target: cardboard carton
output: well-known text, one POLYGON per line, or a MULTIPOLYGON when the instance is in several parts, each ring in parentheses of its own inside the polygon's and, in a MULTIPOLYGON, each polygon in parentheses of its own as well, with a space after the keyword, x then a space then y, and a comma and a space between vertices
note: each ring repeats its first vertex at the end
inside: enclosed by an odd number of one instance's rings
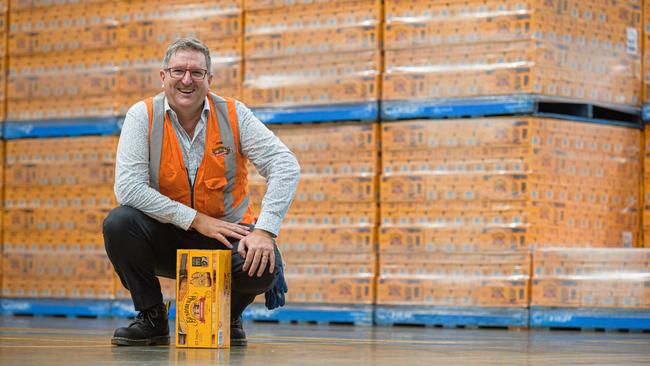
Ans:
POLYGON ((191 348, 230 348, 231 266, 231 252, 227 250, 177 250, 176 295, 176 346, 191 348))

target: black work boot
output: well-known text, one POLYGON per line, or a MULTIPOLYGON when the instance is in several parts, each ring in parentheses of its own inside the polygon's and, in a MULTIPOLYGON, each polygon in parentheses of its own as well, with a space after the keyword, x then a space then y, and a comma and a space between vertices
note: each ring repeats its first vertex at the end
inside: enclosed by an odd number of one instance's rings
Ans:
POLYGON ((127 327, 123 327, 116 329, 113 337, 111 341, 112 345, 129 346, 142 346, 165 345, 169 345, 170 341, 169 334, 169 326, 166 306, 163 304, 159 304, 140 312, 132 323, 127 327))
POLYGON ((247 346, 247 341, 245 333, 243 329, 242 320, 241 316, 231 321, 231 329, 230 327, 231 335, 231 346, 247 346))

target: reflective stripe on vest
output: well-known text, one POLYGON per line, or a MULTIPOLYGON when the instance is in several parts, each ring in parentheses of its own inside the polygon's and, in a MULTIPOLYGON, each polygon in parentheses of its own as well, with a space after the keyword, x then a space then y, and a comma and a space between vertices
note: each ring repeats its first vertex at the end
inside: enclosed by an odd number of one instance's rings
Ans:
POLYGON ((187 176, 179 145, 169 118, 164 112, 164 92, 160 94, 146 101, 149 114, 149 152, 150 186, 162 193, 171 191, 173 198, 187 205, 192 205, 200 212, 228 222, 253 224, 254 220, 251 201, 248 194, 247 159, 240 153, 238 122, 234 100, 223 98, 212 93, 209 94, 210 112, 206 126, 206 137, 204 155, 197 172, 192 193, 188 179, 183 185, 177 176, 174 183, 165 183, 166 179, 161 179, 161 162, 165 162, 165 166, 177 171, 178 175, 187 176), (223 201, 218 203, 214 202, 215 197, 219 197, 223 194, 223 201), (180 152, 180 162, 174 163, 173 157, 178 155, 180 152), (178 151, 163 151, 163 145, 168 149, 177 149, 178 151), (160 187, 161 184, 166 185, 172 184, 172 187, 160 187), (166 136, 165 124, 169 129, 166 136), (188 200, 187 192, 193 199, 188 200))

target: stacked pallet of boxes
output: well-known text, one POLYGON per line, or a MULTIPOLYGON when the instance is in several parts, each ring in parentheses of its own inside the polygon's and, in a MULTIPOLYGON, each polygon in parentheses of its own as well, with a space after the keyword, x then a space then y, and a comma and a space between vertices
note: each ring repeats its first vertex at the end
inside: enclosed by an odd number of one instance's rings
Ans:
MULTIPOLYGON (((641 142, 646 137, 639 158, 643 160, 639 168, 634 167, 636 159, 636 130, 619 128, 617 133, 602 131, 604 137, 590 141, 591 145, 600 146, 598 153, 602 160, 617 161, 616 166, 607 167, 608 163, 602 163, 598 169, 600 175, 610 180, 609 189, 602 187, 593 193, 600 195, 600 204, 607 203, 612 213, 617 213, 617 217, 610 217, 629 226, 637 208, 644 211, 638 233, 622 230, 620 241, 610 235, 602 236, 610 248, 592 249, 564 248, 536 248, 533 252, 533 274, 531 290, 531 326, 550 327, 548 326, 623 328, 632 329, 643 325, 630 323, 623 325, 619 319, 637 311, 646 312, 650 307, 648 294, 650 269, 647 250, 635 248, 647 245, 648 208, 642 192, 648 193, 647 185, 648 163, 647 132, 641 132, 641 142), (637 196, 634 187, 639 180, 645 183, 637 196), (610 323, 594 321, 599 318, 608 319, 610 323), (623 141, 621 133, 626 130, 628 137, 623 141), (640 175, 629 175, 636 169, 640 175), (634 201, 639 197, 639 205, 634 201), (626 213, 626 219, 620 213, 626 213)), ((644 13, 643 24, 647 27, 647 1, 642 12, 638 1, 619 2, 614 8, 604 9, 601 5, 573 12, 586 17, 596 15, 601 19, 615 22, 595 35, 594 39, 618 28, 612 35, 621 34, 622 26, 627 26, 627 37, 612 44, 615 49, 625 49, 628 56, 636 56, 636 25, 623 19, 640 19, 644 13)), ((647 69, 647 34, 643 31, 643 64, 647 69)), ((643 76, 642 101, 647 99, 647 74, 644 69, 643 76)), ((633 100, 625 98, 616 98, 615 103, 632 104, 633 100)), ((629 78, 637 75, 624 68, 629 78)), ((567 244, 554 246, 576 247, 567 244)), ((590 220, 586 214, 581 220, 590 220)), ((586 193, 584 187, 580 193, 586 193)), ((617 230, 612 233, 618 235, 617 230)))
MULTIPOLYGON (((4 177, 4 173, 5 169, 5 142, 0 140, 0 177, 4 177)), ((0 245, 0 298, 4 297, 3 296, 2 285, 4 269, 3 262, 4 254, 5 250, 4 245, 0 245)), ((0 191, 4 198, 4 178, 0 179, 0 191)), ((0 223, 2 223, 4 219, 4 210, 0 209, 0 223)), ((3 233, 4 229, 2 224, 0 224, 0 238, 2 238, 3 233)), ((4 202, 2 202, 2 207, 4 207, 4 202)))
POLYGON ((640 26, 641 11, 638 0, 612 2, 604 0, 588 1, 573 0, 529 1, 475 0, 442 2, 421 0, 398 1, 388 0, 385 4, 385 70, 382 95, 385 101, 498 95, 520 93, 530 93, 630 105, 640 103, 640 75, 641 71, 640 26))
POLYGON ((642 171, 643 173, 642 178, 643 182, 642 186, 643 198, 642 231, 642 245, 650 249, 650 130, 648 127, 647 122, 644 122, 643 142, 643 164, 642 171))
POLYGON ((115 80, 118 74, 114 48, 118 46, 117 31, 119 4, 94 1, 61 4, 46 2, 12 1, 10 6, 8 47, 9 51, 7 120, 32 120, 70 118, 94 116, 112 116, 116 114, 117 87, 115 80))
POLYGON ((379 95, 382 2, 377 0, 297 1, 286 1, 254 0, 245 2, 245 14, 246 22, 244 47, 246 60, 243 99, 251 107, 282 107, 347 104, 378 101, 379 95))
MULTIPOLYGON (((0 0, 0 123, 5 121, 6 78, 7 46, 7 31, 8 29, 7 25, 8 19, 8 0, 0 0)), ((0 172, 4 172, 4 141, 0 141, 0 172)), ((3 272, 1 260, 0 263, 0 281, 1 281, 3 272)), ((0 192, 3 192, 3 185, 0 183, 0 192)), ((2 255, 2 248, 0 245, 0 259, 2 255)), ((0 209, 0 223, 2 220, 2 215, 0 209)), ((0 292, 0 297, 2 297, 1 290, 0 292)), ((1 228, 0 230, 0 236, 1 234, 1 228)))
MULTIPOLYGON (((286 217, 277 241, 287 264, 286 275, 290 288, 286 299, 292 304, 344 304, 369 305, 374 302, 374 288, 376 253, 377 205, 376 190, 378 166, 378 125, 362 123, 338 123, 279 126, 272 126, 272 130, 296 155, 301 165, 301 175, 296 196, 286 217)), ((251 168, 250 181, 251 195, 258 208, 265 191, 265 181, 251 168)))
MULTIPOLYGON (((159 73, 166 46, 179 37, 192 36, 204 41, 211 50, 213 80, 211 88, 224 96, 241 97, 242 31, 243 11, 240 0, 208 1, 140 1, 136 2, 74 1, 45 2, 15 1, 11 3, 9 37, 8 120, 37 125, 45 120, 54 135, 59 135, 56 130, 59 120, 65 119, 66 134, 85 134, 84 123, 95 118, 123 115, 133 103, 162 91, 159 73)), ((36 193, 43 202, 58 202, 61 192, 54 190, 40 190, 34 186, 30 192, 19 191, 16 201, 6 208, 12 215, 10 220, 35 220, 28 215, 37 215, 38 220, 48 220, 39 202, 34 208, 29 194, 36 193)), ((9 186, 21 187, 32 184, 54 184, 41 176, 50 174, 44 165, 34 167, 15 165, 8 176, 9 186), (26 177, 34 181, 10 180, 15 176, 26 177)), ((101 225, 77 225, 72 221, 66 223, 72 236, 47 239, 80 241, 75 235, 91 235, 84 244, 101 245, 101 225)), ((96 220, 115 205, 112 189, 112 165, 110 175, 101 175, 108 186, 89 191, 97 201, 109 203, 93 206, 104 211, 92 213, 96 220)), ((20 236, 28 228, 11 224, 12 233, 5 233, 6 242, 17 244, 17 253, 35 243, 46 245, 40 237, 20 236)), ((44 140, 23 140, 9 143, 27 151, 40 149, 44 140)), ((46 290, 34 290, 30 293, 4 288, 10 297, 46 297, 46 290)), ((47 142, 58 146, 84 148, 73 137, 47 142)), ((75 174, 95 174, 98 168, 91 166, 80 171, 64 170, 76 180, 75 174)), ((173 281, 163 280, 164 297, 174 297, 173 281)), ((40 225, 57 225, 70 218, 54 215, 53 222, 43 221, 40 225)), ((115 279, 118 299, 129 297, 115 279)), ((97 298, 113 297, 115 292, 112 284, 107 294, 101 293, 97 298)), ((111 142, 110 153, 114 154, 116 137, 107 137, 111 142)), ((51 178, 63 182, 67 182, 65 174, 51 178)), ((80 197, 81 206, 77 205, 75 209, 89 209, 80 197)), ((32 264, 22 262, 14 265, 25 269, 32 264)), ((66 150, 71 158, 82 151, 66 150)), ((15 160, 21 164, 36 164, 32 161, 15 160)), ((65 168, 75 167, 64 159, 65 168)), ((114 123, 115 119, 105 119, 106 123, 114 123)), ((109 173, 102 165, 101 174, 109 173)), ((79 164, 95 164, 74 160, 79 164)), ((47 162, 44 157, 36 163, 47 162)), ((70 199, 76 195, 70 190, 70 199)))
POLYGON ((72 2, 64 6, 44 5, 39 8, 20 1, 11 7, 9 41, 8 120, 29 120, 124 115, 129 106, 145 97, 161 91, 159 71, 166 45, 183 36, 195 36, 204 41, 211 49, 214 78, 212 87, 223 95, 240 97, 242 47, 241 40, 242 9, 239 1, 182 1, 164 1, 112 2, 98 1, 72 2))
POLYGON ((8 20, 8 0, 0 0, 0 121, 4 121, 6 113, 6 84, 7 62, 7 42, 8 20))
MULTIPOLYGON (((502 288, 492 294, 510 293, 524 296, 492 299, 478 296, 470 299, 459 297, 454 305, 502 306, 507 305, 526 307, 528 302, 527 285, 530 258, 524 254, 530 247, 563 246, 602 247, 633 247, 638 243, 639 227, 640 131, 636 129, 550 119, 515 117, 455 120, 418 120, 382 124, 381 230, 380 235, 380 280, 378 288, 378 304, 407 303, 407 286, 395 286, 419 275, 397 270, 399 256, 405 261, 425 262, 462 263, 473 268, 476 282, 490 280, 489 272, 502 281, 502 288), (416 258, 401 253, 419 253, 416 258)), ((453 270, 451 265, 446 279, 467 282, 466 272, 453 270)), ((415 269, 424 278, 433 278, 441 282, 440 273, 415 269)), ((428 305, 448 305, 447 301, 431 295, 428 305)), ((436 291, 462 291, 460 286, 432 287, 436 291)), ((473 286, 477 292, 487 291, 484 286, 473 286)))
POLYGON ((554 248, 534 251, 534 277, 532 289, 533 306, 576 308, 650 309, 650 249, 594 249, 554 248))
POLYGON ((112 136, 100 137, 84 137, 61 139, 33 139, 11 140, 6 143, 5 191, 3 240, 4 244, 3 265, 5 273, 2 280, 3 297, 20 298, 112 299, 113 295, 113 269, 105 253, 101 232, 102 221, 109 210, 116 205, 112 191, 117 138, 112 136))
POLYGON ((643 207, 643 218, 642 222, 643 228, 643 240, 644 246, 650 248, 650 154, 650 131, 647 126, 647 123, 650 122, 650 1, 646 0, 643 3, 643 83, 642 92, 644 128, 644 143, 643 190, 644 194, 643 207))
POLYGON ((377 305, 465 306, 526 308, 528 301, 528 280, 530 276, 530 259, 527 253, 526 228, 534 218, 526 219, 526 183, 530 184, 526 151, 532 147, 524 131, 531 131, 527 121, 505 120, 421 120, 382 124, 381 220, 379 254, 380 260, 377 305))
MULTIPOLYGON (((533 117, 499 117, 449 120, 417 120, 382 123, 381 223, 379 241, 378 322, 383 320, 382 305, 468 306, 486 308, 510 308, 515 315, 529 307, 531 270, 530 248, 555 246, 580 247, 635 247, 639 242, 640 133, 638 129, 533 117)), ((384 100, 395 105, 403 104, 403 109, 443 98, 491 97, 509 94, 536 94, 629 106, 639 102, 640 56, 638 41, 640 11, 634 0, 612 4, 604 2, 555 1, 461 1, 433 2, 415 1, 386 1, 384 100)), ((505 325, 527 325, 524 320, 505 325)))
POLYGON ((605 329, 647 330, 648 309, 650 309, 650 249, 644 248, 627 249, 623 248, 584 249, 580 248, 551 248, 534 250, 533 255, 534 272, 531 290, 532 294, 530 316, 531 327, 541 327, 605 329))
POLYGON ((642 99, 642 103, 647 105, 650 101, 650 37, 650 2, 643 0, 642 24, 643 40, 642 52, 643 58, 642 62, 643 66, 643 70, 642 99))

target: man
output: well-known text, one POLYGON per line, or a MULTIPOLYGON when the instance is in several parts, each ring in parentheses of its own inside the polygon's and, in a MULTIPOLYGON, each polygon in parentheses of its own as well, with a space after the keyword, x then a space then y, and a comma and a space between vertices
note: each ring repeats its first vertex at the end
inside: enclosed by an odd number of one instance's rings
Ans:
POLYGON ((231 345, 246 345, 246 338, 241 323, 241 314, 257 295, 267 292, 272 297, 275 283, 283 284, 281 260, 274 240, 296 190, 300 168, 294 154, 241 103, 209 92, 209 86, 212 80, 210 55, 207 47, 197 39, 185 38, 168 45, 160 75, 164 92, 132 106, 126 116, 117 149, 115 193, 120 206, 112 210, 105 220, 103 229, 106 251, 123 285, 130 291, 135 308, 140 313, 130 325, 116 330, 111 343, 118 345, 169 345, 169 330, 166 310, 156 275, 175 278, 176 249, 232 249, 231 345), (259 218, 255 220, 248 195, 246 162, 248 158, 268 182, 259 218))

